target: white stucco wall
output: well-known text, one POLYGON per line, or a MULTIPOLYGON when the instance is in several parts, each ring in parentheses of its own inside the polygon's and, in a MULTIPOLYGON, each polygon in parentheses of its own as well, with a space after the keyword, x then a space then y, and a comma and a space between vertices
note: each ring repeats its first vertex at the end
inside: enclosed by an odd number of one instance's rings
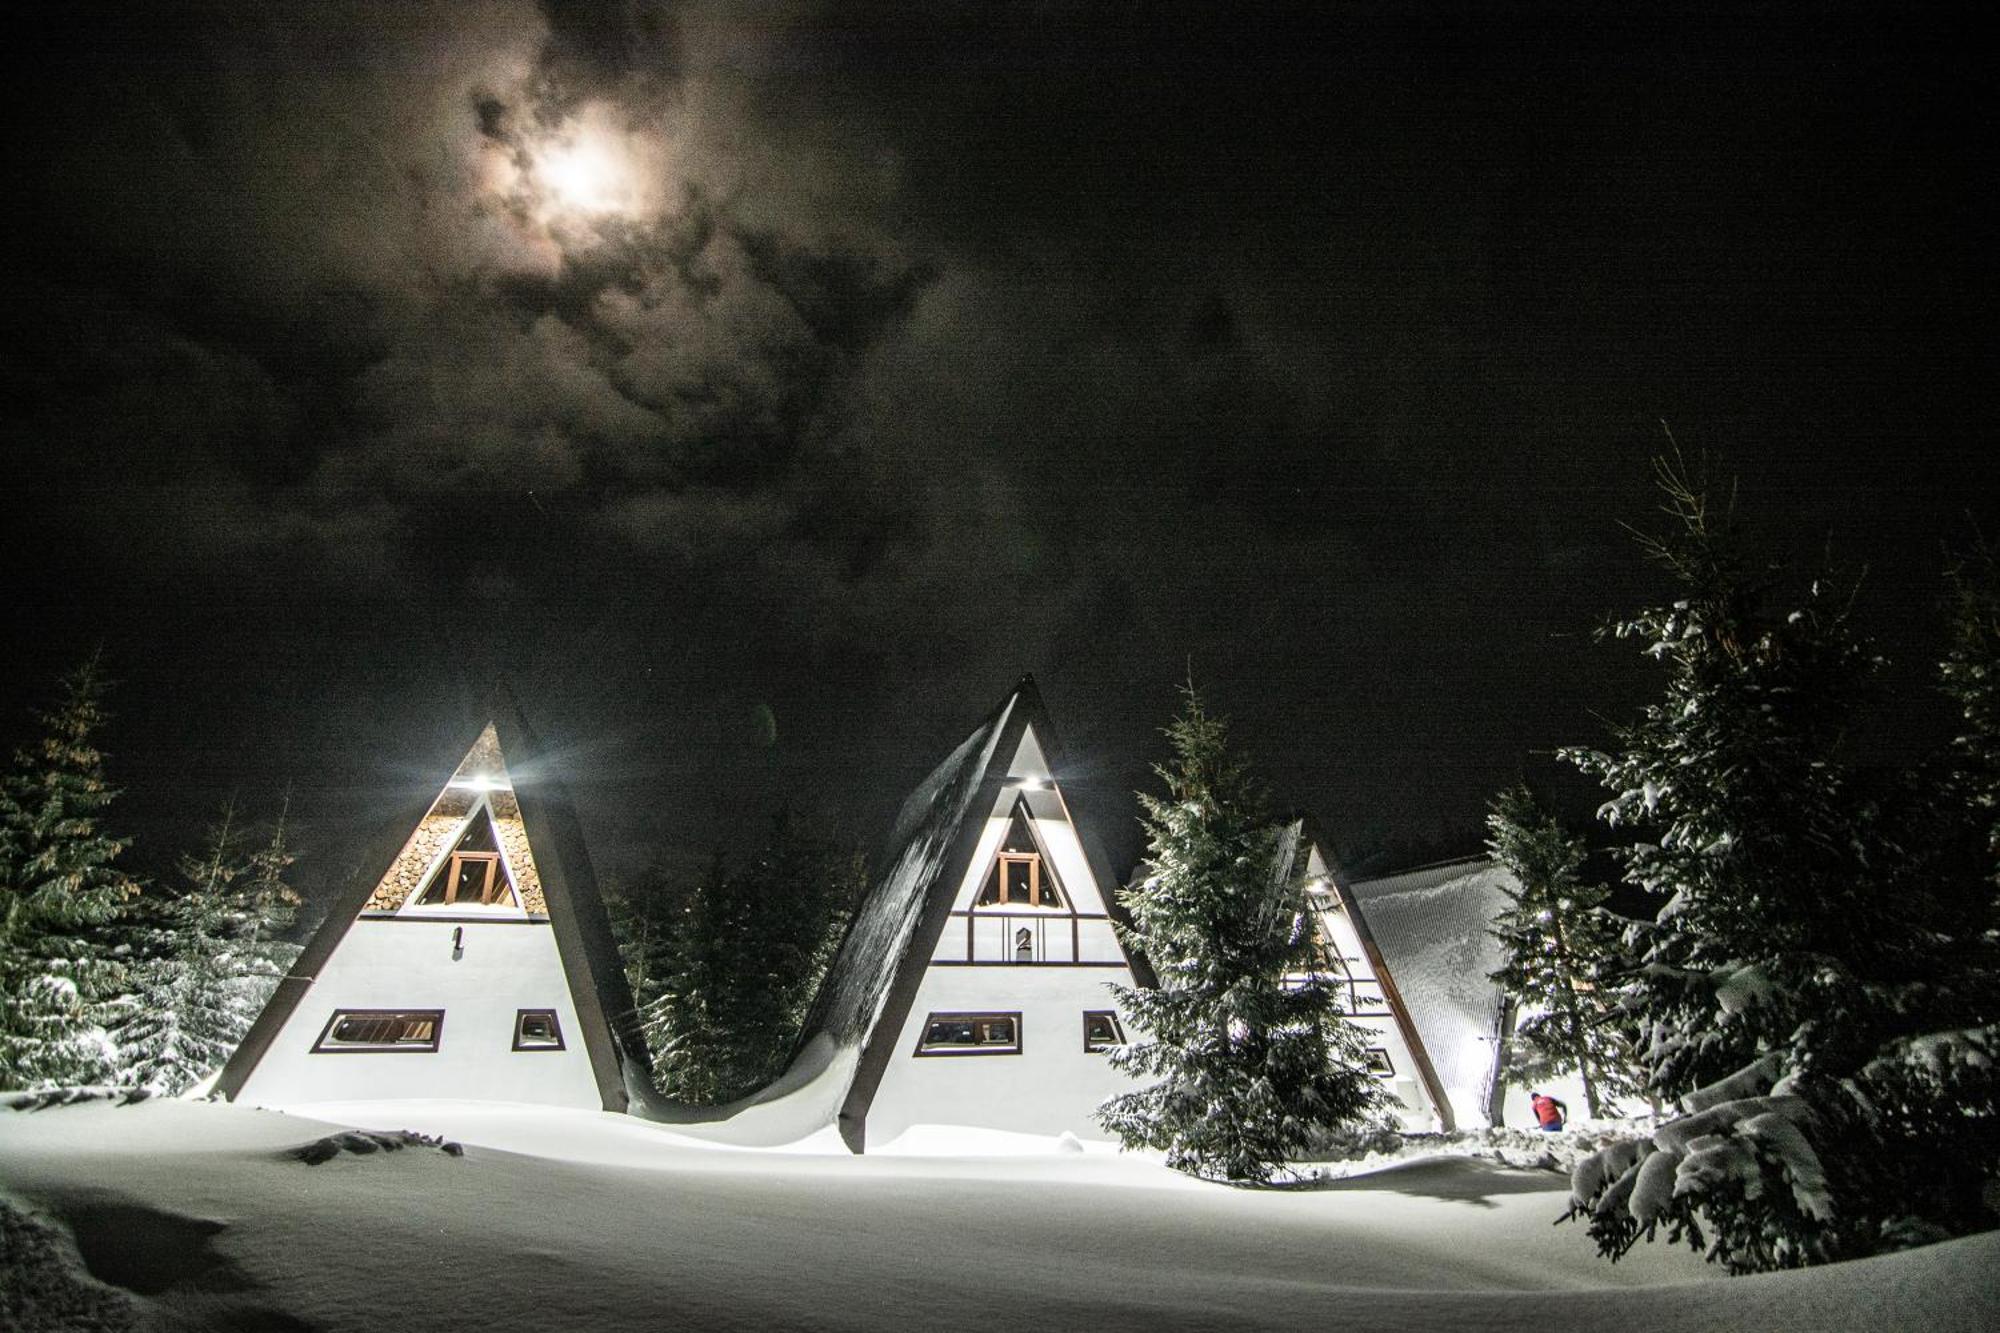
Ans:
POLYGON ((425 920, 408 918, 356 920, 248 1078, 237 1100, 276 1107, 313 1102, 392 1098, 455 1098, 510 1101, 599 1109, 603 1104, 592 1073, 552 929, 546 922, 425 920), (445 1012, 437 1052, 349 1052, 312 1054, 312 1048, 335 1009, 441 1009, 445 1012), (555 1009, 566 1048, 560 1051, 512 1051, 515 1016, 519 1009, 555 1009), (461 955, 453 959, 453 931, 463 930, 461 955))
POLYGON ((1080 1138, 1105 1139, 1088 1114, 1107 1096, 1139 1086, 1112 1068, 1105 1055, 1083 1051, 1083 1012, 1115 1008, 1107 983, 1131 984, 1130 974, 1120 968, 1017 967, 928 968, 870 1108, 866 1132, 869 1143, 884 1143, 914 1124, 968 1125, 1048 1135, 1071 1131, 1080 1138), (1021 1012, 1020 1055, 914 1055, 925 1021, 931 1012, 1017 1012, 1021 1012))

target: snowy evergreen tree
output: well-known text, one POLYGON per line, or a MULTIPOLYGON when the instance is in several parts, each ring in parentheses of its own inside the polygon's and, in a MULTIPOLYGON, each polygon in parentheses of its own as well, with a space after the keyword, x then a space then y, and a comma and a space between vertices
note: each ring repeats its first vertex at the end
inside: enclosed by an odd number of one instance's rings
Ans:
POLYGON ((1658 836, 1623 852, 1626 879, 1664 900, 1656 922, 1640 932, 1643 954, 1637 982, 1624 997, 1643 1025, 1642 1060, 1651 1092, 1668 1099, 1725 1076, 1790 1039, 1805 1020, 1856 1009, 1864 977, 1903 933, 1887 919, 1896 908, 1866 865, 1876 812, 1857 790, 1842 744, 1877 662, 1851 635, 1844 604, 1817 582, 1803 604, 1783 615, 1762 611, 1763 591, 1743 571, 1727 515, 1714 515, 1702 483, 1663 463, 1660 476, 1678 531, 1648 548, 1679 582, 1682 597, 1614 625, 1615 637, 1636 640, 1667 669, 1664 697, 1615 733, 1615 750, 1569 750, 1566 755, 1614 794, 1599 813, 1611 826, 1638 826, 1658 836))
POLYGON ((718 1104, 751 1093, 782 1072, 812 1000, 836 950, 865 876, 860 860, 805 832, 790 816, 780 815, 766 844, 746 866, 732 873, 719 859, 686 899, 672 924, 654 999, 640 1006, 658 1087, 671 1097, 697 1104, 718 1104))
POLYGON ((250 983, 249 989, 260 1008, 299 954, 300 947, 278 938, 295 923, 302 899, 289 882, 289 870, 298 858, 292 840, 296 832, 290 816, 291 796, 288 790, 260 845, 253 847, 245 857, 240 873, 232 880, 227 898, 229 937, 241 957, 245 977, 267 977, 265 984, 250 983))
POLYGON ((231 800, 223 810, 201 853, 180 858, 180 885, 172 895, 142 898, 148 925, 140 933, 126 1015, 113 1032, 119 1055, 118 1083, 170 1094, 182 1091, 218 1069, 242 1040, 299 950, 273 937, 293 919, 299 899, 284 877, 295 856, 288 845, 289 801, 261 843, 245 849, 253 833, 244 827, 231 800))
POLYGON ((141 930, 140 958, 130 967, 131 990, 125 1017, 112 1032, 119 1056, 116 1082, 161 1093, 176 1093, 222 1065, 257 1013, 241 985, 240 964, 229 943, 231 884, 243 873, 242 831, 233 803, 225 806, 202 854, 182 856, 179 869, 183 883, 171 897, 144 899, 151 929, 141 930))
MULTIPOLYGON (((1636 932, 1647 951, 1624 996, 1647 1021, 1646 1071, 1653 1090, 1679 1099, 1686 1113, 1649 1136, 1596 1153, 1576 1169, 1572 1210, 1612 1256, 1663 1227, 1738 1272, 1843 1259, 2000 1225, 2000 961, 1996 961, 1989 824, 1967 817, 1977 802, 1956 802, 1985 743, 1976 688, 1960 696, 1971 732, 1954 750, 1963 762, 1880 775, 1853 766, 1841 743, 1875 666, 1821 584, 1790 614, 1770 615, 1734 553, 1726 523, 1712 522, 1703 486, 1674 467, 1661 470, 1678 533, 1651 548, 1682 584, 1683 598, 1618 626, 1667 666, 1665 699, 1618 733, 1618 750, 1573 754, 1614 793, 1602 816, 1657 832, 1626 855, 1627 879, 1667 898, 1656 923, 1636 932)), ((1977 660, 1980 640, 1961 633, 1947 686, 1977 684, 1958 666, 1977 660)))
POLYGON ((1991 551, 1980 545, 1950 572, 1952 644, 1941 669, 1943 688, 1960 713, 1960 729, 1952 748, 1952 785, 1976 822, 1983 824, 1991 879, 2000 886, 2000 570, 1991 551))
POLYGON ((1132 920, 1123 937, 1152 963, 1160 981, 1157 989, 1113 988, 1141 1038, 1109 1053, 1113 1064, 1155 1084, 1108 1100, 1095 1117, 1127 1145, 1165 1150, 1169 1166, 1203 1177, 1262 1183, 1319 1134, 1376 1110, 1382 1095, 1367 1072, 1360 1032, 1337 1013, 1333 992, 1317 975, 1317 948, 1301 872, 1287 853, 1298 844, 1265 821, 1241 764, 1228 751, 1225 721, 1209 716, 1191 685, 1181 713, 1167 729, 1174 760, 1155 769, 1167 787, 1165 798, 1141 794, 1151 870, 1120 898, 1132 920))
POLYGON ((1637 1091, 1629 1070, 1632 1052, 1621 1023, 1622 1013, 1609 1002, 1622 959, 1622 923, 1605 909, 1606 888, 1585 882, 1580 873, 1586 854, 1582 841, 1566 832, 1524 786, 1512 787, 1495 798, 1488 817, 1489 851, 1512 875, 1521 888, 1507 894, 1511 905, 1494 923, 1493 933, 1506 949, 1505 963, 1492 977, 1527 1014, 1511 1037, 1507 1066, 1514 1073, 1532 1082, 1574 1072, 1579 1076, 1591 1117, 1617 1113, 1606 1099, 1637 1091))
POLYGON ((102 703, 108 685, 95 658, 64 679, 59 704, 41 717, 44 734, 34 746, 17 753, 13 768, 0 783, 0 1088, 32 1088, 106 1081, 114 1071, 115 1053, 105 1029, 112 1021, 123 970, 91 929, 113 921, 139 888, 115 863, 127 842, 104 833, 99 821, 117 793, 107 782, 95 737, 108 718, 102 703))

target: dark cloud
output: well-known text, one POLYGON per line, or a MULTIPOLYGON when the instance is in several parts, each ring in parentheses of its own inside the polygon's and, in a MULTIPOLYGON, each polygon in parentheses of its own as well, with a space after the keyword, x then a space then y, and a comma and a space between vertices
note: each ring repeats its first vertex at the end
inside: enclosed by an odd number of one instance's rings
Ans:
MULTIPOLYGON (((1615 523, 1646 516, 1642 463, 1661 418, 1729 455, 1807 545, 1831 525, 1880 537, 1875 586, 1915 608, 1937 530, 1990 479, 1977 339, 1977 193, 1966 147, 1985 83, 1945 17, 1883 29, 1864 12, 1591 18, 1548 5, 1517 17, 1313 6, 491 3, 85 6, 44 14, 15 40, 5 453, 13 492, 37 497, 8 526, 26 617, 53 625, 19 667, 24 681, 104 630, 147 659, 134 698, 240 697, 241 731, 335 763, 342 726, 387 744, 430 701, 504 670, 572 729, 610 739, 601 774, 666 791, 619 811, 671 811, 696 846, 725 835, 744 805, 800 788, 838 792, 867 833, 939 743, 1021 670, 1039 669, 1107 794, 1142 781, 1155 727, 1189 659, 1243 722, 1290 799, 1378 824, 1418 805, 1463 828, 1527 749, 1577 739, 1602 667, 1553 644, 1641 587, 1615 523), (613 207, 555 208, 540 176, 551 152, 589 142, 630 168, 613 207), (738 744, 754 705, 775 714, 778 746, 738 744)), ((233 754, 193 768, 196 790, 280 759, 233 754)), ((161 721, 147 746, 188 743, 161 721)))

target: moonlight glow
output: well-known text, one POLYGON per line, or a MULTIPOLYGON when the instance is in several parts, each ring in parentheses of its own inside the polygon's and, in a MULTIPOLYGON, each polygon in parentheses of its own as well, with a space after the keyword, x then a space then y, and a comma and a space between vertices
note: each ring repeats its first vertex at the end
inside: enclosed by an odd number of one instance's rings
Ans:
POLYGON ((535 157, 533 176, 554 211, 598 215, 629 210, 633 191, 629 164, 605 142, 594 137, 580 136, 551 145, 535 157))

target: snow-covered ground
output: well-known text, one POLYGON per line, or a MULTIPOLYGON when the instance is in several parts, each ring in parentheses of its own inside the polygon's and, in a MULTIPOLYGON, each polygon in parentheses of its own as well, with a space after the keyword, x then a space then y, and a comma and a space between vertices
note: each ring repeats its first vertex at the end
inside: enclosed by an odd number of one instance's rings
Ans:
POLYGON ((1148 1159, 1057 1141, 914 1131, 893 1151, 856 1159, 815 1141, 784 1151, 732 1148, 628 1117, 538 1108, 432 1102, 315 1108, 315 1117, 203 1102, 153 1102, 127 1107, 99 1103, 0 1114, 0 1187, 15 1205, 0 1227, 0 1327, 121 1328, 175 1322, 242 1328, 1081 1328, 1658 1329, 1985 1329, 2000 1325, 2000 1232, 1871 1262, 1725 1281, 1687 1253, 1649 1245, 1616 1266, 1597 1260, 1579 1227, 1552 1227, 1567 1192, 1562 1177, 1466 1158, 1416 1160, 1306 1189, 1250 1192, 1188 1181, 1148 1159), (419 1145, 304 1164, 291 1151, 337 1132, 336 1124, 441 1134, 466 1146, 462 1156, 419 1145))

